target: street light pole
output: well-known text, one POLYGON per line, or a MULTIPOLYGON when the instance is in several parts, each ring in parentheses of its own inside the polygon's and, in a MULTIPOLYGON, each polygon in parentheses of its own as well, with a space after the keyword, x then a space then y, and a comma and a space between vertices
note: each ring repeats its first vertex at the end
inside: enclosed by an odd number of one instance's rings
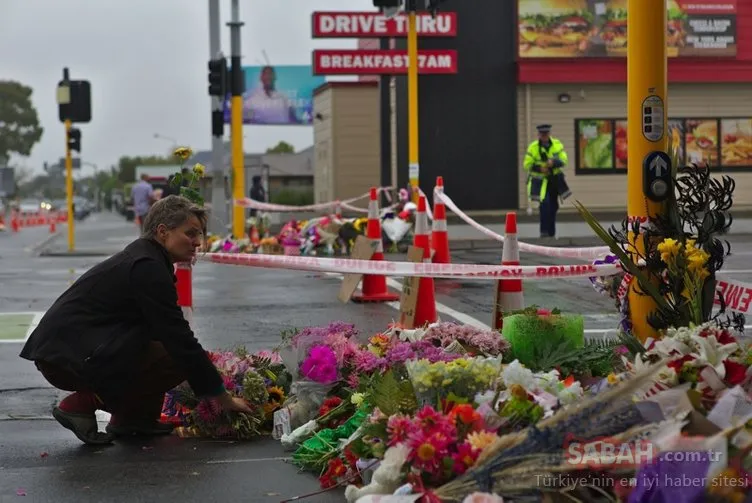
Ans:
MULTIPOLYGON (((224 144, 222 135, 223 127, 217 132, 213 131, 211 140, 212 150, 211 218, 208 224, 209 230, 214 235, 222 236, 226 234, 229 219, 228 214, 225 179, 227 172, 224 163, 224 144)), ((209 43, 210 61, 221 56, 221 25, 219 0, 209 0, 209 43)), ((226 96, 219 97, 211 96, 211 113, 213 123, 217 118, 221 118, 223 124, 224 119, 222 111, 226 96)))

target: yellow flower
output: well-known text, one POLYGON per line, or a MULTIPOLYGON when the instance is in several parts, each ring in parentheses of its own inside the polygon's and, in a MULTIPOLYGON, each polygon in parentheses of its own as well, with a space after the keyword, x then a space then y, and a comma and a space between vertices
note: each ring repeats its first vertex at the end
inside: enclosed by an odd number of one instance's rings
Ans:
POLYGON ((614 373, 610 373, 607 377, 607 380, 609 384, 615 384, 619 382, 619 378, 614 373))
POLYGON ((200 163, 196 163, 193 167, 193 173, 200 177, 203 177, 205 173, 205 167, 204 165, 200 163))
POLYGON ((358 407, 363 403, 364 399, 364 394, 362 393, 353 393, 350 400, 352 404, 358 407))
POLYGON ((696 240, 694 239, 687 239, 685 242, 685 252, 688 256, 689 255, 695 250, 697 250, 696 245, 696 240))
POLYGON ((191 157, 193 153, 192 149, 189 147, 179 147, 174 150, 173 154, 175 157, 184 161, 191 157))
POLYGON ((662 261, 668 264, 678 255, 681 245, 678 241, 670 238, 666 238, 657 246, 657 250, 660 252, 662 261))
POLYGON ((709 258, 709 254, 702 250, 698 250, 693 253, 687 256, 688 265, 686 266, 689 272, 696 273, 705 268, 705 264, 706 265, 709 258))
POLYGON ((468 434, 467 440, 474 449, 482 450, 491 445, 499 438, 497 434, 487 431, 480 431, 468 434))

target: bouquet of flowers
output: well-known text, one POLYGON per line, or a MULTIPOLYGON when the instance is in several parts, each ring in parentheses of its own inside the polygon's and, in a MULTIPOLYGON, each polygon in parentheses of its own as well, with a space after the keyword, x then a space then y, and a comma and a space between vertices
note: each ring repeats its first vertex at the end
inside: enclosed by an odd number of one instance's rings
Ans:
POLYGON ((203 437, 248 439, 259 435, 265 423, 284 399, 284 371, 278 356, 268 352, 251 355, 242 350, 231 352, 207 352, 222 377, 226 390, 235 396, 244 398, 253 408, 253 415, 224 411, 213 398, 198 398, 187 383, 183 383, 166 394, 162 412, 166 419, 178 425, 177 433, 183 436, 199 436, 203 437))
POLYGON ((290 414, 290 423, 294 428, 312 419, 336 384, 347 377, 342 371, 345 367, 345 362, 355 353, 357 346, 351 339, 356 333, 355 326, 340 322, 335 322, 325 327, 309 327, 295 334, 279 353, 286 368, 293 377, 291 392, 294 396, 294 401, 286 404, 290 414))
POLYGON ((445 402, 452 403, 459 403, 466 402, 477 394, 491 389, 500 371, 501 362, 499 358, 473 357, 475 358, 459 358, 449 362, 438 362, 432 363, 427 360, 410 360, 405 364, 418 398, 423 404, 441 407, 445 402))

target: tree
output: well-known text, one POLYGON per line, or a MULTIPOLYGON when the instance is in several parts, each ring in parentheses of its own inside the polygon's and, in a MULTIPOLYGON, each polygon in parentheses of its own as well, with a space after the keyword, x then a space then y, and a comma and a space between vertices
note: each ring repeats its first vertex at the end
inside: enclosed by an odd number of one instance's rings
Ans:
POLYGON ((32 89, 18 82, 12 81, 0 81, 0 158, 7 158, 12 154, 17 154, 23 156, 29 156, 34 145, 40 141, 44 129, 40 126, 37 112, 31 101, 32 89))
POLYGON ((266 152, 268 154, 291 154, 295 152, 294 146, 284 141, 280 141, 276 146, 268 148, 266 152))
POLYGON ((124 183, 135 182, 135 170, 137 166, 153 166, 174 165, 178 164, 175 158, 171 156, 164 157, 156 156, 136 156, 132 157, 124 156, 120 158, 118 165, 118 179, 124 183))

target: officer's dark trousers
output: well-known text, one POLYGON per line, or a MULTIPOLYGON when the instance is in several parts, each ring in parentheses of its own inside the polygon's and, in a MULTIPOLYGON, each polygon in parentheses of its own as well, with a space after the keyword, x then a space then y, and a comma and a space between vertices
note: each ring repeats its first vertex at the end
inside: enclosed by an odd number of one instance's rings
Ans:
POLYGON ((547 192, 543 200, 540 205, 540 233, 541 237, 555 237, 556 233, 556 221, 557 213, 559 208, 558 195, 555 185, 555 180, 550 179, 547 185, 547 192))

